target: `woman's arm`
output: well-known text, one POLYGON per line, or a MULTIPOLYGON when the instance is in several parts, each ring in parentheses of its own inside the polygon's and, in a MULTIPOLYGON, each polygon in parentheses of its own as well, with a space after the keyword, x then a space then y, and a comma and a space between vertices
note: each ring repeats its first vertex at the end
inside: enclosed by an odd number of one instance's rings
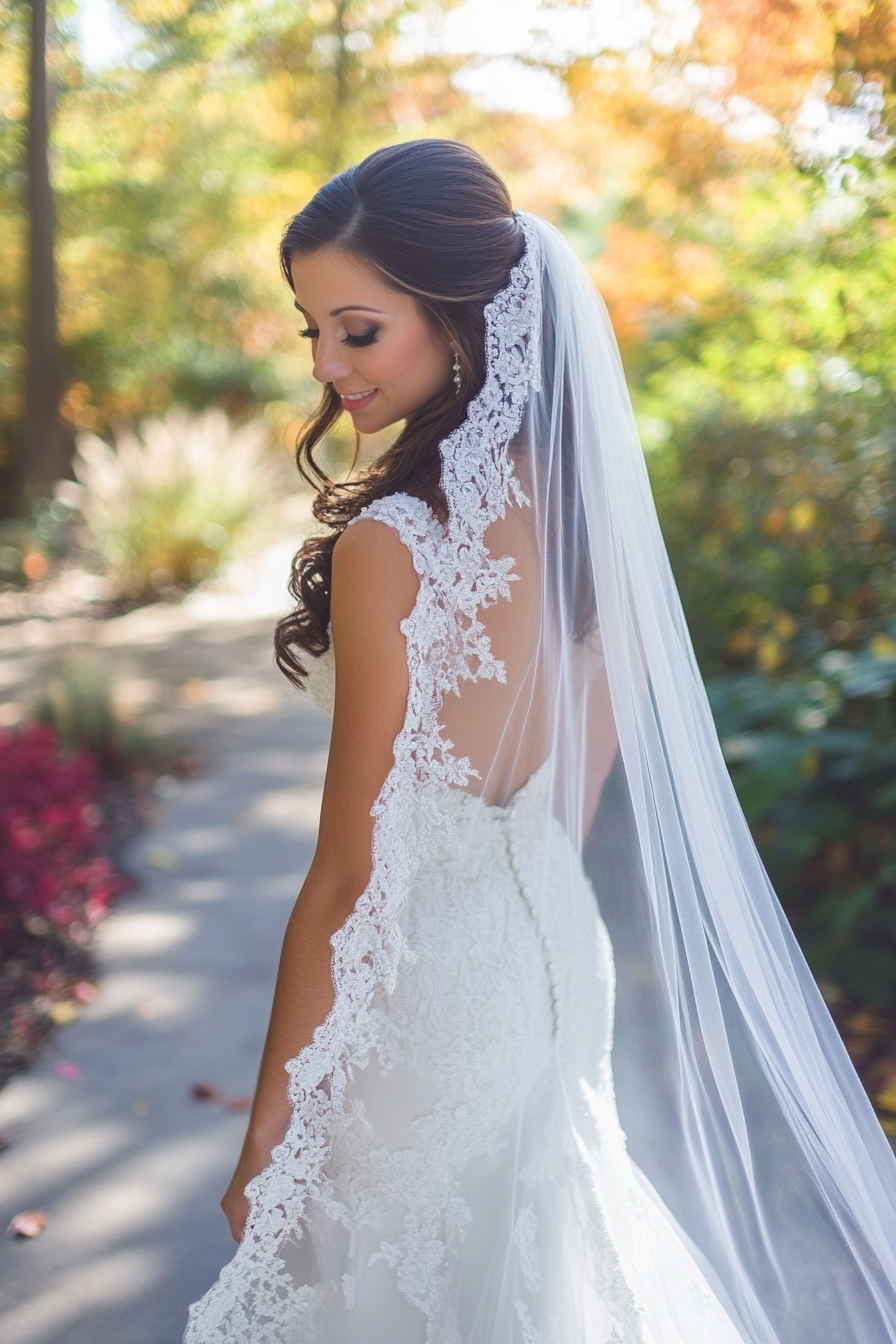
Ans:
POLYGON ((331 618, 336 664, 335 709, 316 853, 291 915, 284 938, 268 1032, 246 1138, 234 1176, 221 1203, 235 1239, 241 1241, 248 1205, 243 1189, 269 1162, 272 1148, 283 1139, 290 1117, 285 1064, 307 1045, 333 1005, 330 939, 346 920, 369 881, 372 864, 372 808, 393 763, 392 745, 404 722, 408 690, 406 646, 398 625, 412 611, 419 585, 409 552, 390 526, 364 518, 344 531, 333 551, 331 618))

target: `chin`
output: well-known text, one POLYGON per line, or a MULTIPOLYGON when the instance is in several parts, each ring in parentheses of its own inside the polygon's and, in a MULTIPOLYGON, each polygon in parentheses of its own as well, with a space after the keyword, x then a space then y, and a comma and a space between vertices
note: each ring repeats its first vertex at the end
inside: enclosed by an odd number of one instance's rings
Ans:
POLYGON ((391 414, 382 410, 375 412, 373 407, 369 411, 365 410, 355 413, 349 412, 356 430, 363 434, 374 434, 395 424, 404 417, 391 414))

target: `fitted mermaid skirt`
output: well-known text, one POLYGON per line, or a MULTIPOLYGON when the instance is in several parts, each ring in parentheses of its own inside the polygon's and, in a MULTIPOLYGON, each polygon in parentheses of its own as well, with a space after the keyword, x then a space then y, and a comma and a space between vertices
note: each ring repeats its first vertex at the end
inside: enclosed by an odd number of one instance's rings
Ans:
POLYGON ((299 1216, 291 1215, 283 1171, 263 1174, 255 1197, 266 1201, 280 1232, 264 1265, 263 1238, 250 1235, 207 1297, 193 1309, 186 1340, 256 1344, 622 1344, 737 1344, 741 1339, 669 1218, 626 1154, 614 1102, 611 1061, 614 973, 611 946, 591 887, 559 824, 544 842, 544 776, 539 771, 505 809, 458 790, 432 786, 442 816, 451 813, 438 848, 418 870, 399 920, 406 950, 391 988, 377 987, 371 1018, 377 1030, 349 1070, 315 1179, 303 1185, 299 1216))

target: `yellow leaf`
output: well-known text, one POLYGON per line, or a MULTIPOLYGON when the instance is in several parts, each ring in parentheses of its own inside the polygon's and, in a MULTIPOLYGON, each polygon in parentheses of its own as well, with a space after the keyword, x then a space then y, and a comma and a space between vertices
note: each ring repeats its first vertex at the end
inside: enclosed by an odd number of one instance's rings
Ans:
POLYGON ((896 641, 884 634, 878 634, 874 635, 871 639, 870 644, 870 649, 874 657, 882 659, 891 659, 896 658, 896 641))
POLYGON ((816 516, 816 507, 814 502, 809 500, 801 500, 790 509, 790 524, 794 531, 801 532, 807 531, 813 526, 816 516))
POLYGON ((780 665, 781 659, 780 646, 777 639, 771 636, 766 636, 760 641, 757 653, 757 661, 760 668, 763 672, 772 672, 780 665))
POLYGON ((879 1109, 896 1114, 896 1082, 883 1090, 876 1096, 875 1103, 879 1109))

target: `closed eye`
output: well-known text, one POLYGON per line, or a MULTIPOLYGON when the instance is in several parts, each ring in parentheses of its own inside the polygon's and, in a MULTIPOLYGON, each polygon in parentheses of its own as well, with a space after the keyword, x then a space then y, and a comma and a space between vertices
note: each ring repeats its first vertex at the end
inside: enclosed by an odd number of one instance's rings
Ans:
POLYGON ((378 328, 373 328, 366 333, 359 335, 346 334, 342 339, 342 343, 347 346, 353 348, 365 347, 373 344, 376 340, 378 328))
POLYGON ((310 327, 300 331, 300 336, 310 339, 316 339, 319 335, 319 330, 310 327))

